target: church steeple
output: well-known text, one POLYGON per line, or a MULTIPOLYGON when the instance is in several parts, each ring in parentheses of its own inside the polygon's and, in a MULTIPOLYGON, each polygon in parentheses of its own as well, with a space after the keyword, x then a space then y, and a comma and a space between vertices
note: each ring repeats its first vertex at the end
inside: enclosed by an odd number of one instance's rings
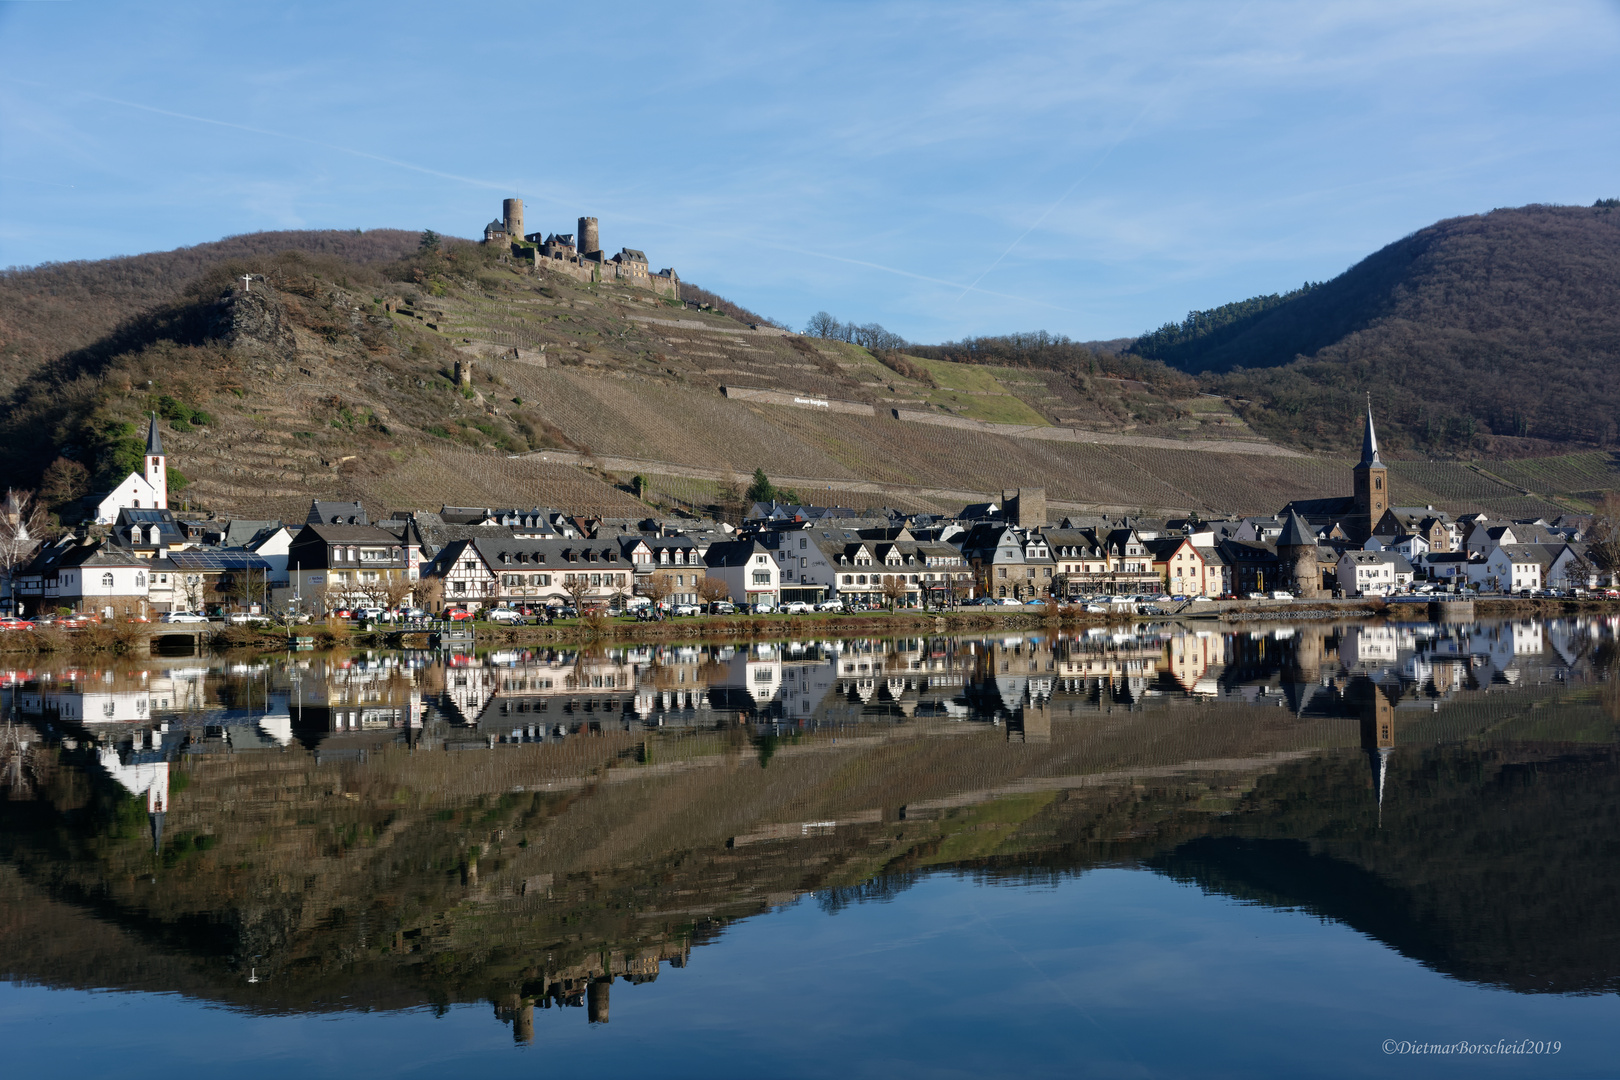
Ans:
POLYGON ((1368 399, 1361 460, 1360 465, 1364 467, 1384 467, 1380 459, 1369 394, 1368 399))
POLYGON ((1371 536, 1389 507, 1388 470, 1380 458, 1369 395, 1363 440, 1361 460, 1354 468, 1354 494, 1357 512, 1354 523, 1359 535, 1352 538, 1360 542, 1371 536))
POLYGON ((144 464, 145 479, 155 493, 155 504, 157 509, 167 509, 167 475, 166 462, 160 436, 156 413, 151 413, 144 464))

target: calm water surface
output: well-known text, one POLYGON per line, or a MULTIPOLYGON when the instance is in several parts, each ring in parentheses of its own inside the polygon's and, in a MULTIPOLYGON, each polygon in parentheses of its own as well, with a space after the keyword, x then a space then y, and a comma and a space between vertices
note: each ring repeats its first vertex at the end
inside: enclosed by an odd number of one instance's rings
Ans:
POLYGON ((14 1075, 243 1076, 520 1076, 588 1070, 671 1076, 1611 1076, 1620 1046, 1620 653, 1612 620, 1440 626, 1142 626, 1134 632, 857 640, 480 654, 350 653, 248 663, 189 657, 1 671, 0 1031, 14 1075), (1457 1043, 1552 1050, 1538 1055, 1457 1054, 1457 1043))

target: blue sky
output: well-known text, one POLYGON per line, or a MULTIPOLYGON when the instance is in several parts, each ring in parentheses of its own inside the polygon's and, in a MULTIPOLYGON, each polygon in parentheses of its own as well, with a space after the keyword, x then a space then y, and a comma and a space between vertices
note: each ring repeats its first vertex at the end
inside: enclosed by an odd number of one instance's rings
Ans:
POLYGON ((795 326, 820 309, 926 341, 1039 328, 1084 339, 1134 335, 1193 309, 1330 277, 1384 244, 1440 218, 1535 202, 1587 204, 1620 193, 1620 5, 1612 2, 1468 3, 682 4, 109 4, 0 0, 0 266, 159 250, 262 229, 402 227, 474 237, 510 193, 525 198, 529 230, 569 231, 582 212, 600 217, 604 247, 641 247, 658 266, 795 326))

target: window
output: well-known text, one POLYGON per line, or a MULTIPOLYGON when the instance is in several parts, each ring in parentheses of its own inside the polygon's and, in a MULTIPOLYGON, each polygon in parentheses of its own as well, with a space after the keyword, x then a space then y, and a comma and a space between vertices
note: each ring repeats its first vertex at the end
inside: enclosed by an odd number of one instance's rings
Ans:
POLYGON ((147 575, 143 572, 138 572, 136 576, 136 580, 135 584, 137 589, 145 589, 147 586, 147 575))
POLYGON ((770 575, 769 571, 753 571, 752 576, 753 584, 759 584, 766 585, 770 584, 770 575))
POLYGON ((111 588, 114 584, 114 575, 110 572, 103 574, 101 583, 104 588, 111 588))
POLYGON ((800 550, 806 550, 808 545, 807 538, 800 538, 800 542, 799 544, 800 550))

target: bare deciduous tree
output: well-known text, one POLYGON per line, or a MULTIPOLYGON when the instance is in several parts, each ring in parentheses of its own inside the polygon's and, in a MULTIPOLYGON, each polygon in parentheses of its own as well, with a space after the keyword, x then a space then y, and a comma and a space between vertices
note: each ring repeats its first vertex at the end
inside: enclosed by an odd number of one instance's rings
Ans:
POLYGON ((711 603, 726 600, 730 597, 730 590, 721 578, 706 576, 698 586, 698 596, 706 603, 711 603))
POLYGON ((907 582, 903 575, 885 575, 882 581, 881 592, 891 610, 899 603, 904 601, 908 590, 907 582))
MULTIPOLYGON (((1620 574, 1620 493, 1610 492, 1605 495, 1598 504, 1586 534, 1591 557, 1605 573, 1611 575, 1620 574)), ((1616 579, 1611 576, 1611 582, 1616 579)))
POLYGON ((32 492, 13 490, 7 491, 4 503, 0 505, 0 571, 12 586, 12 594, 15 598, 15 577, 29 561, 42 543, 47 525, 46 513, 32 492))
POLYGON ((641 594, 651 600, 654 605, 662 605, 673 592, 673 587, 666 573, 655 571, 639 588, 641 594))
POLYGON ((436 612, 443 598, 444 592, 444 583, 442 578, 435 576, 427 576, 416 581, 410 590, 416 605, 430 612, 436 612))
POLYGON ((591 590, 588 575, 582 574, 566 575, 562 587, 564 593, 569 596, 572 606, 578 611, 583 611, 591 590))

